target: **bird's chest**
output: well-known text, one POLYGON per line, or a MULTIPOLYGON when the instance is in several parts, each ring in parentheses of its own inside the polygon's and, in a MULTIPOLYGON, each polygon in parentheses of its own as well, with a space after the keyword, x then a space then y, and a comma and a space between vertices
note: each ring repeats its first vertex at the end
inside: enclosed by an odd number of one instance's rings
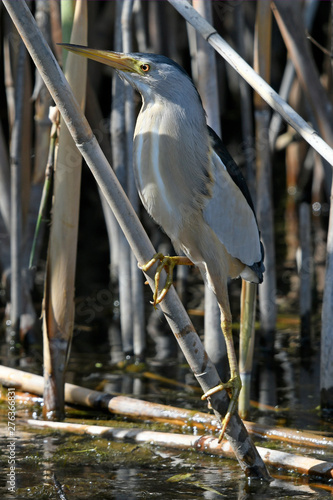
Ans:
POLYGON ((182 161, 182 154, 178 147, 176 138, 168 126, 156 121, 152 117, 137 123, 134 139, 134 168, 137 186, 142 201, 147 211, 172 239, 177 234, 182 224, 182 215, 179 208, 182 186, 186 181, 181 167, 182 161))

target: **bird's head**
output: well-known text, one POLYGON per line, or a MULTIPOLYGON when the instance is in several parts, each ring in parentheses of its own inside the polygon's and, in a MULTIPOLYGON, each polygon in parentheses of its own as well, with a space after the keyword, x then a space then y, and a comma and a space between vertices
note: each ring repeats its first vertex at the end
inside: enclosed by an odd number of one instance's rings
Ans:
POLYGON ((188 86, 188 91, 193 91, 197 94, 195 87, 191 79, 183 68, 175 62, 165 56, 147 53, 122 53, 110 51, 93 49, 79 45, 67 44, 59 44, 68 50, 91 59, 113 67, 123 79, 127 80, 135 89, 139 91, 144 98, 148 98, 154 95, 158 94, 165 98, 174 100, 178 100, 180 95, 184 95, 188 86))

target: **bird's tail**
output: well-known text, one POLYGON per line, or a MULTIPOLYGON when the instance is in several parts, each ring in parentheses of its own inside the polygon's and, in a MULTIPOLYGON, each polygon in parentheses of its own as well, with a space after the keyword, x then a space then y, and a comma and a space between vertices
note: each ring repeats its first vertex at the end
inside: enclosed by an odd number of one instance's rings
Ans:
POLYGON ((239 398, 239 413, 242 418, 246 418, 250 405, 250 387, 253 357, 255 334, 255 316, 256 308, 257 284, 242 280, 241 305, 240 335, 239 354, 239 369, 242 382, 242 387, 239 398))

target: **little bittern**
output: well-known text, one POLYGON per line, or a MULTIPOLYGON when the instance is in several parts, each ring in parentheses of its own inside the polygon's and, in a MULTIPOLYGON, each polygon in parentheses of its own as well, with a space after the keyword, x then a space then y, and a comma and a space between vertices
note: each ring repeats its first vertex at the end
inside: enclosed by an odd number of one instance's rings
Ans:
MULTIPOLYGON (((176 263, 192 263, 199 268, 205 281, 216 295, 221 315, 221 326, 226 342, 231 377, 229 381, 211 390, 202 397, 205 398, 224 388, 231 394, 229 408, 223 422, 221 437, 237 404, 241 383, 232 337, 231 318, 227 284, 228 277, 235 278, 240 276, 245 280, 257 283, 262 282, 264 269, 262 246, 252 200, 245 181, 239 169, 217 135, 207 126, 205 114, 200 97, 191 79, 182 67, 166 57, 153 54, 133 53, 125 54, 64 44, 68 50, 114 67, 119 76, 128 82, 142 95, 142 106, 136 122, 134 137, 134 168, 137 186, 142 202, 148 212, 167 234, 178 252, 182 251, 186 257, 166 257, 157 255, 142 269, 146 269, 159 259, 169 270, 176 263)), ((162 299, 166 290, 159 296, 155 290, 155 303, 162 299)))

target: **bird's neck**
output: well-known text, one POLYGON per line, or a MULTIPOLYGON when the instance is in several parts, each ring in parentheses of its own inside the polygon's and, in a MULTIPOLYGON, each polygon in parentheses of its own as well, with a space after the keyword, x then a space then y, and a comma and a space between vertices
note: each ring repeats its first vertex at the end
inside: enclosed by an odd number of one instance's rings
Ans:
POLYGON ((182 99, 178 94, 172 94, 172 96, 161 96, 157 94, 146 96, 142 96, 142 106, 136 124, 135 135, 145 133, 155 133, 163 136, 167 135, 181 141, 184 147, 188 146, 192 149, 196 147, 197 143, 194 143, 194 138, 200 130, 201 136, 201 143, 206 142, 206 121, 205 114, 198 96, 194 88, 193 94, 188 96, 186 100, 182 99))

